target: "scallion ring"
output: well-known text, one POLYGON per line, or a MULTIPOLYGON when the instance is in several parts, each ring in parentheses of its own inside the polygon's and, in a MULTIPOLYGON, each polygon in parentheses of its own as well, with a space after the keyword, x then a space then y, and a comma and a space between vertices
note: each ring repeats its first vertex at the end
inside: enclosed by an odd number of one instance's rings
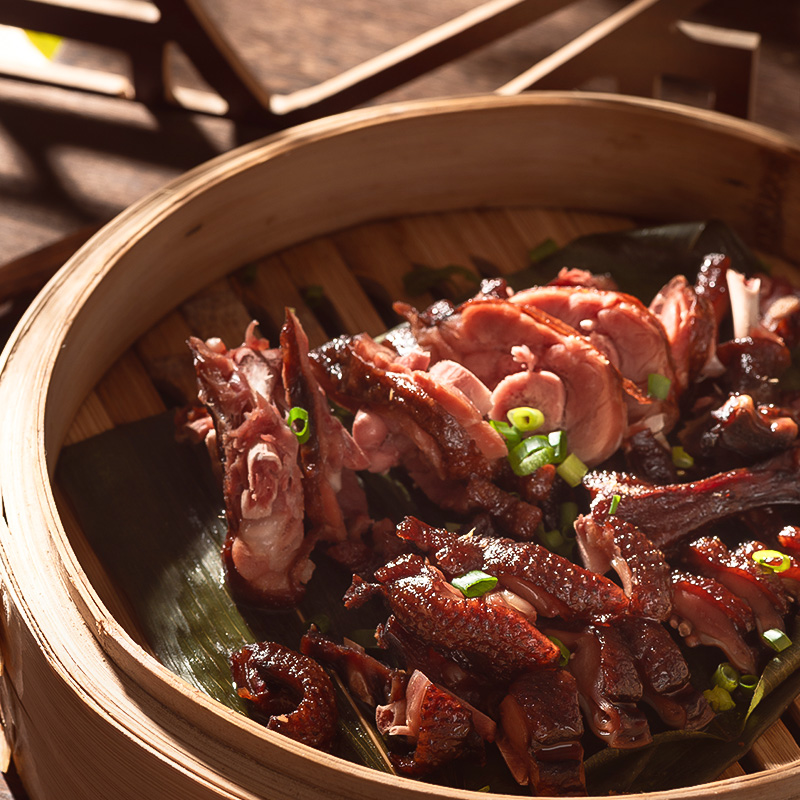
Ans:
POLYGON ((740 677, 739 673, 729 662, 722 662, 717 667, 712 677, 713 684, 722 688, 731 693, 739 685, 740 677))
POLYGON ((764 642, 777 652, 781 652, 791 646, 792 642, 786 633, 777 628, 773 628, 763 632, 761 637, 764 642))
POLYGON ((539 409, 523 406, 510 409, 507 413, 507 417, 511 425, 521 432, 525 433, 533 431, 539 428, 544 422, 544 415, 539 409))
POLYGON ((679 469, 690 469, 694 464, 694 458, 681 446, 673 446, 671 449, 672 461, 674 466, 679 469))
POLYGON ((508 453, 508 460, 513 472, 519 476, 531 475, 541 467, 552 462, 554 454, 553 448, 549 444, 547 437, 535 435, 524 439, 508 453))
POLYGON ((739 680, 739 687, 741 691, 747 694, 752 694, 759 682, 759 678, 757 675, 749 674, 743 674, 739 680))
POLYGON ((559 661, 559 666, 565 667, 569 662, 570 656, 571 654, 569 650, 561 640, 553 636, 547 636, 559 649, 561 654, 559 661))
POLYGON ((308 439, 310 435, 309 413, 304 409, 296 406, 290 410, 287 422, 289 427, 295 435, 301 444, 305 443, 308 439), (299 420, 303 424, 299 427, 295 424, 299 420))
POLYGON ((570 453, 565 459, 557 468, 557 474, 569 485, 574 488, 578 486, 588 471, 586 466, 574 453, 570 453))
POLYGON ((463 575, 455 578, 451 581, 452 585, 460 591, 465 597, 472 598, 481 596, 495 587, 498 581, 496 577, 490 575, 480 570, 473 570, 463 575))
POLYGON ((791 567, 791 560, 789 556, 777 550, 765 549, 761 549, 752 553, 752 559, 761 566, 773 572, 779 573, 785 571, 791 567))

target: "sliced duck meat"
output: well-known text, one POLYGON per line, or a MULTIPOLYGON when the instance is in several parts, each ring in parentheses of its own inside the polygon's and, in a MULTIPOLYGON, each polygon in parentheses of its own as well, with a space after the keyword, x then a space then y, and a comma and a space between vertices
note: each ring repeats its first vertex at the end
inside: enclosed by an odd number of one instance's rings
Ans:
POLYGON ((587 464, 596 464, 608 457, 618 448, 627 425, 627 409, 623 389, 623 379, 607 358, 574 329, 540 311, 493 298, 470 300, 451 313, 429 322, 430 317, 400 303, 396 309, 407 317, 419 344, 431 353, 432 361, 449 360, 461 363, 492 391, 492 417, 503 421, 511 407, 528 406, 541 410, 545 418, 541 432, 566 429, 571 451, 587 464))
POLYGON ((715 323, 717 330, 730 311, 730 301, 726 274, 731 265, 730 259, 726 254, 712 253, 704 257, 695 280, 694 288, 697 295, 705 298, 713 309, 715 323))
POLYGON ((597 274, 583 269, 562 267, 556 277, 549 282, 548 285, 557 286, 569 286, 591 288, 602 290, 614 291, 618 290, 618 286, 610 274, 597 274))
POLYGON ((391 668, 367 654, 363 647, 353 642, 336 643, 324 636, 313 624, 301 641, 301 652, 316 661, 331 666, 336 671, 351 693, 362 702, 372 707, 386 703, 404 687, 408 677, 404 672, 391 668))
POLYGON ((239 594, 266 605, 293 605, 301 596, 314 568, 309 557, 314 540, 305 536, 302 477, 297 464, 298 448, 297 438, 287 425, 279 408, 284 403, 280 367, 266 347, 252 343, 230 351, 218 342, 213 347, 193 337, 189 342, 198 379, 199 397, 214 418, 218 450, 223 462, 223 491, 228 529, 223 554, 232 588, 239 594))
POLYGON ((649 309, 658 319, 665 330, 675 371, 678 391, 682 392, 698 379, 710 375, 719 374, 720 370, 716 358, 717 327, 714 307, 703 292, 698 294, 685 278, 679 275, 670 280, 659 292, 650 304, 649 309))
POLYGON ((654 484, 669 484, 678 482, 678 476, 671 449, 665 443, 663 437, 657 437, 650 429, 645 427, 631 433, 625 440, 622 447, 627 467, 638 479, 654 484))
POLYGON ((586 792, 581 739, 583 728, 576 682, 568 670, 549 668, 526 673, 513 682, 500 705, 501 731, 498 746, 519 785, 529 785, 534 796, 585 796, 586 792))
POLYGON ((322 386, 331 400, 356 413, 352 435, 370 460, 369 470, 380 472, 402 463, 414 474, 432 473, 440 479, 464 479, 473 474, 490 475, 507 452, 504 440, 485 420, 477 408, 461 390, 438 382, 428 373, 397 367, 391 350, 375 343, 366 333, 351 337, 340 337, 310 353, 322 386))
POLYGON ((795 447, 751 467, 731 470, 687 483, 659 486, 644 483, 622 473, 598 471, 588 473, 583 482, 595 499, 601 497, 608 500, 618 493, 621 498, 616 516, 629 521, 647 536, 655 546, 663 550, 674 547, 704 525, 747 510, 771 504, 800 503, 800 449, 795 447))
POLYGON ((359 538, 370 523, 365 496, 352 471, 367 468, 369 461, 338 419, 331 412, 325 395, 311 369, 308 353, 308 339, 294 313, 288 309, 280 337, 283 354, 283 382, 286 388, 287 404, 306 413, 303 422, 306 428, 299 447, 299 460, 302 472, 306 526, 309 534, 323 541, 336 542, 351 538, 359 538))
POLYGON ((794 285, 784 278, 774 276, 760 275, 761 287, 759 302, 759 311, 761 326, 766 330, 777 335, 792 349, 800 342, 800 293, 794 285))
POLYGON ((551 631, 572 651, 567 667, 576 680, 580 703, 589 727, 593 733, 610 747, 629 748, 644 746, 653 740, 646 717, 636 704, 642 699, 643 689, 633 657, 620 632, 611 626, 590 625, 581 632, 551 631))
POLYGON ((712 578, 725 586, 749 605, 753 612, 759 634, 771 629, 784 630, 784 616, 789 609, 785 592, 776 576, 763 569, 751 558, 742 552, 730 551, 718 537, 705 536, 696 540, 684 548, 683 555, 686 561, 695 571, 712 578))
POLYGON ((591 514, 579 516, 575 523, 575 529, 578 547, 584 564, 588 570, 601 574, 613 569, 622 581, 624 591, 629 600, 628 613, 660 620, 668 619, 671 608, 671 595, 669 583, 669 568, 661 551, 634 525, 621 518, 617 513, 609 514, 610 503, 604 499, 594 504, 591 514))
POLYGON ((756 652, 743 638, 755 628, 755 619, 751 608, 724 585, 714 579, 675 570, 671 574, 673 594, 673 612, 669 622, 689 647, 704 645, 720 648, 731 664, 742 673, 753 675, 756 671, 756 652))
POLYGON ((379 708, 376 713, 379 732, 390 737, 403 737, 412 751, 404 754, 390 752, 390 759, 401 774, 416 777, 424 776, 444 764, 467 756, 482 763, 484 756, 484 738, 493 742, 495 725, 491 720, 449 692, 435 685, 421 671, 415 671, 409 679, 403 699, 395 701, 389 706, 379 708), (477 730, 484 732, 483 738, 477 730), (476 725, 476 717, 481 721, 476 725))
POLYGON ((406 518, 398 528, 398 535, 413 542, 453 576, 478 569, 498 578, 502 586, 530 603, 541 616, 569 620, 590 620, 625 613, 629 601, 619 586, 603 576, 585 569, 536 543, 477 536, 458 537, 446 530, 433 528, 414 518, 406 518))
POLYGON ((542 512, 540 508, 504 490, 488 479, 472 475, 467 484, 465 494, 466 510, 473 512, 480 511, 486 512, 502 531, 522 541, 529 541, 534 538, 542 522, 542 512))
POLYGON ((662 413, 669 405, 669 414, 673 423, 677 413, 674 370, 671 359, 670 348, 663 326, 641 301, 634 297, 617 291, 603 291, 596 289, 549 285, 520 291, 510 297, 510 302, 538 309, 562 321, 587 337, 590 342, 605 355, 624 377, 632 381, 645 395, 648 391, 648 379, 651 374, 663 375, 671 384, 669 402, 662 407, 662 413))
POLYGON ((781 400, 778 380, 791 365, 791 354, 787 346, 779 337, 764 332, 756 336, 745 337, 722 343, 718 349, 719 358, 726 370, 718 383, 730 394, 747 394, 753 397, 755 403, 766 404, 781 400))
POLYGON ((689 668, 678 646, 661 623, 639 617, 627 616, 619 620, 624 639, 634 658, 643 687, 643 700, 654 708, 664 723, 674 729, 698 730, 706 726, 715 716, 703 694, 691 685, 689 668))
POLYGON ((256 710, 267 717, 266 727, 310 746, 324 750, 329 749, 336 735, 338 715, 332 682, 324 669, 312 659, 274 642, 263 642, 245 646, 231 655, 230 660, 233 676, 239 695, 252 703, 256 710))
POLYGON ((500 679, 508 679, 528 669, 558 663, 561 651, 521 613, 503 602, 492 602, 491 593, 480 597, 468 598, 446 581, 442 573, 417 555, 405 555, 375 572, 376 584, 368 584, 356 576, 345 597, 345 606, 354 608, 376 593, 384 597, 392 613, 406 629, 445 654, 458 650, 481 670, 500 679))
POLYGON ((797 601, 800 597, 800 559, 791 554, 772 549, 762 541, 750 540, 740 543, 733 552, 735 558, 744 560, 758 565, 761 573, 774 585, 779 585, 782 591, 789 595, 791 599, 797 601))

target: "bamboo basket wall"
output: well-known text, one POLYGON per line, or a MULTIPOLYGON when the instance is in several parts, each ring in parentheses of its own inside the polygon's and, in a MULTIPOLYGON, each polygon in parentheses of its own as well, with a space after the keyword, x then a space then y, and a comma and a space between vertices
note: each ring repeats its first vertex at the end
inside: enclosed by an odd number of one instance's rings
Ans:
MULTIPOLYGON (((502 267, 523 266, 524 248, 551 234, 562 243, 580 233, 651 221, 722 218, 751 245, 789 264, 800 262, 800 148, 785 137, 742 121, 656 102, 569 93, 545 93, 517 98, 484 97, 408 104, 356 112, 305 125, 223 156, 187 174, 116 218, 71 259, 38 297, 16 330, 0 361, 0 408, 2 413, 0 564, 3 728, 26 787, 35 800, 161 797, 206 798, 466 799, 475 795, 384 775, 312 750, 267 731, 188 686, 157 662, 140 643, 113 586, 106 585, 70 516, 58 502, 53 474, 62 445, 114 424, 163 409, 156 393, 141 388, 142 362, 181 347, 189 326, 179 310, 199 290, 224 298, 223 278, 245 263, 260 260, 263 306, 279 314, 285 304, 303 306, 295 285, 298 271, 315 269, 347 327, 377 332, 384 327, 357 279, 374 278, 394 296, 403 294, 398 270, 414 261, 415 247, 435 267, 481 248, 502 267)), ((751 775, 735 769, 723 781, 683 790, 635 796, 641 800, 725 798, 788 800, 798 795, 800 749, 785 727, 769 733, 774 743, 760 743, 760 769, 751 775)), ((236 311, 216 330, 234 345, 243 329, 236 311)), ((308 317, 312 338, 323 336, 308 317)))

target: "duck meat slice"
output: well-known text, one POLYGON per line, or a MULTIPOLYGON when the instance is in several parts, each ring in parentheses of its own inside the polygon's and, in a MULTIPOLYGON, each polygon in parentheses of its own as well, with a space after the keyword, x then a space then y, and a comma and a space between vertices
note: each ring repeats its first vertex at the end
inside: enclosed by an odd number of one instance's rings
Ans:
POLYGON ((701 574, 716 580, 746 602, 752 609, 759 634, 771 629, 784 630, 784 615, 789 611, 786 594, 776 576, 763 569, 743 552, 732 551, 717 537, 706 536, 696 540, 684 548, 683 555, 685 562, 701 574))
POLYGON ((252 703, 256 710, 268 717, 265 727, 323 751, 329 749, 336 735, 338 716, 333 686, 326 671, 312 659, 274 642, 262 642, 244 647, 231 655, 230 662, 238 694, 252 703))
POLYGON ((590 625, 578 633, 554 630, 549 632, 564 643, 571 651, 567 667, 576 680, 580 702, 586 720, 593 733, 610 747, 633 748, 650 744, 652 737, 646 717, 636 704, 643 697, 643 687, 632 655, 619 631, 608 625, 590 625))
POLYGON ((648 394, 648 379, 651 374, 660 374, 670 381, 669 395, 655 413, 664 413, 668 418, 665 427, 671 428, 677 417, 677 387, 669 346, 663 326, 641 301, 630 295, 615 291, 602 291, 597 289, 548 285, 520 291, 509 297, 510 302, 537 309, 562 321, 584 335, 598 350, 602 352, 624 377, 632 381, 644 395, 648 394))
POLYGON ((538 544, 530 542, 518 542, 508 539, 472 536, 459 537, 446 530, 433 528, 413 517, 407 517, 397 528, 398 535, 411 541, 430 556, 451 578, 474 569, 480 569, 497 578, 504 587, 531 604, 538 614, 547 617, 559 617, 565 620, 590 620, 625 613, 629 600, 617 585, 603 576, 585 569, 538 544))
MULTIPOLYGON (((529 541, 534 538, 542 522, 542 509, 504 490, 488 479, 477 476, 471 476, 462 495, 466 501, 466 511, 471 512, 485 511, 501 530, 519 540, 529 541)), ((441 504, 447 508, 448 500, 441 504)))
POLYGON ((755 619, 750 606, 722 584, 711 578, 691 574, 675 569, 671 575, 673 595, 673 612, 669 622, 690 648, 700 645, 716 647, 723 651, 729 662, 742 673, 753 675, 756 671, 756 652, 743 638, 755 628, 755 619))
POLYGON ((756 403, 767 404, 780 402, 780 385, 778 380, 789 368, 792 362, 791 353, 785 343, 777 336, 764 331, 759 331, 750 336, 743 337, 722 343, 718 349, 718 356, 725 368, 719 382, 723 389, 730 394, 746 394, 752 396, 756 403))
POLYGON ((369 584, 356 576, 344 599, 346 607, 356 607, 375 594, 382 595, 397 620, 410 632, 443 653, 455 652, 465 657, 480 670, 499 679, 508 679, 528 669, 557 663, 560 657, 560 649, 535 627, 526 616, 507 604, 499 592, 491 592, 480 597, 468 598, 446 581, 442 573, 417 555, 404 555, 375 572, 376 584, 369 584))
POLYGON ((583 760, 583 748, 580 741, 583 730, 576 680, 567 670, 548 668, 525 673, 513 682, 500 705, 501 734, 498 740, 498 746, 519 785, 530 785, 534 796, 586 796, 583 760))
POLYGON ((689 668, 679 647, 661 623, 642 618, 627 616, 619 620, 624 639, 634 657, 643 687, 643 700, 654 708, 664 723, 674 729, 698 730, 706 726, 715 716, 703 694, 691 686, 689 668))
POLYGON ((416 777, 425 776, 444 764, 467 756, 481 764, 485 760, 484 740, 493 741, 495 724, 488 718, 451 693, 435 685, 421 671, 415 671, 409 678, 404 697, 376 710, 376 717, 379 732, 390 737, 403 737, 405 743, 414 749, 406 753, 390 752, 390 760, 401 774, 416 777))
POLYGON ((729 293, 726 276, 731 264, 729 256, 717 253, 710 253, 704 257, 695 280, 694 288, 697 295, 705 298, 709 303, 713 311, 717 331, 721 323, 730 311, 729 293))
POLYGON ((709 375, 718 375, 722 371, 716 358, 717 328, 714 307, 704 293, 698 293, 685 277, 678 275, 671 279, 659 292, 650 304, 649 309, 662 324, 669 344, 678 391, 683 392, 695 381, 709 375))
POLYGON ((307 336, 294 313, 287 308, 285 323, 281 331, 280 340, 283 353, 283 376, 288 406, 306 411, 307 432, 299 447, 299 460, 302 473, 306 524, 309 534, 320 540, 331 542, 360 537, 369 524, 366 498, 352 471, 366 469, 369 461, 339 420, 331 412, 325 395, 311 369, 307 336))
POLYGON ((609 514, 610 503, 604 499, 595 503, 590 514, 579 516, 575 523, 575 529, 578 547, 585 567, 592 572, 603 574, 613 569, 622 581, 624 592, 629 599, 628 613, 663 621, 668 618, 671 610, 671 594, 669 580, 669 568, 662 553, 641 530, 618 515, 625 500, 621 501, 615 514, 609 514))
POLYGON ((650 538, 654 545, 664 550, 673 548, 692 533, 705 525, 747 510, 771 504, 800 503, 800 448, 794 447, 767 460, 746 468, 738 468, 687 483, 662 486, 653 486, 621 473, 601 471, 587 473, 583 483, 595 500, 601 497, 609 499, 616 493, 622 497, 616 516, 629 521, 650 538))
POLYGON ((476 298, 435 319, 404 304, 396 304, 396 310, 407 318, 419 345, 431 353, 432 363, 442 360, 456 361, 464 366, 492 391, 492 418, 505 420, 507 411, 517 406, 531 406, 541 410, 545 418, 541 431, 567 430, 571 450, 586 464, 596 464, 608 457, 619 447, 628 422, 627 408, 622 377, 605 356, 573 328, 533 308, 527 308, 497 298, 476 298))
POLYGON ((403 463, 412 473, 429 474, 441 481, 466 479, 473 474, 490 476, 507 451, 503 437, 489 425, 475 406, 462 391, 438 382, 428 373, 396 365, 396 355, 364 334, 340 337, 311 352, 310 357, 318 377, 329 398, 357 414, 353 428, 353 437, 370 460, 369 469, 378 473, 403 463))
POLYGON ((761 573, 771 582, 780 586, 781 590, 790 596, 792 600, 797 601, 800 597, 800 561, 796 556, 778 551, 777 553, 769 553, 765 552, 773 549, 763 542, 756 540, 741 542, 733 552, 733 556, 744 560, 748 563, 756 563, 761 573), (755 561, 754 556, 759 553, 766 561, 755 561), (773 566, 778 568, 773 570, 773 566))
POLYGON ((345 683, 350 691, 357 699, 373 708, 380 704, 385 704, 400 691, 398 684, 404 687, 408 677, 404 672, 389 667, 366 653, 363 647, 347 640, 342 644, 337 644, 319 632, 313 624, 301 640, 301 652, 314 660, 331 666, 345 683))
POLYGON ((303 491, 301 474, 297 463, 298 445, 296 437, 286 424, 280 407, 284 404, 280 367, 264 340, 255 340, 249 328, 248 343, 229 352, 220 342, 205 343, 195 337, 189 340, 198 380, 199 397, 214 418, 218 451, 223 465, 223 491, 228 528, 223 553, 230 583, 235 592, 252 601, 273 606, 293 605, 301 598, 314 567, 309 558, 314 540, 305 536, 303 520, 303 491))
POLYGON ((593 288, 601 290, 617 291, 618 287, 612 276, 608 273, 604 274, 596 274, 584 269, 562 267, 555 278, 547 283, 551 286, 560 286, 593 288))

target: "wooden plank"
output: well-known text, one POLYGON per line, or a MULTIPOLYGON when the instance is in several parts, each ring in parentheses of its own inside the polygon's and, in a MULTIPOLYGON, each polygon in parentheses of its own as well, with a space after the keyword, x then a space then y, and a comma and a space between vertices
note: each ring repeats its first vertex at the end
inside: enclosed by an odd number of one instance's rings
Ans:
POLYGON ((754 744, 747 756, 748 762, 752 762, 760 769, 769 769, 790 764, 800 760, 800 747, 782 721, 778 720, 762 734, 754 744))

